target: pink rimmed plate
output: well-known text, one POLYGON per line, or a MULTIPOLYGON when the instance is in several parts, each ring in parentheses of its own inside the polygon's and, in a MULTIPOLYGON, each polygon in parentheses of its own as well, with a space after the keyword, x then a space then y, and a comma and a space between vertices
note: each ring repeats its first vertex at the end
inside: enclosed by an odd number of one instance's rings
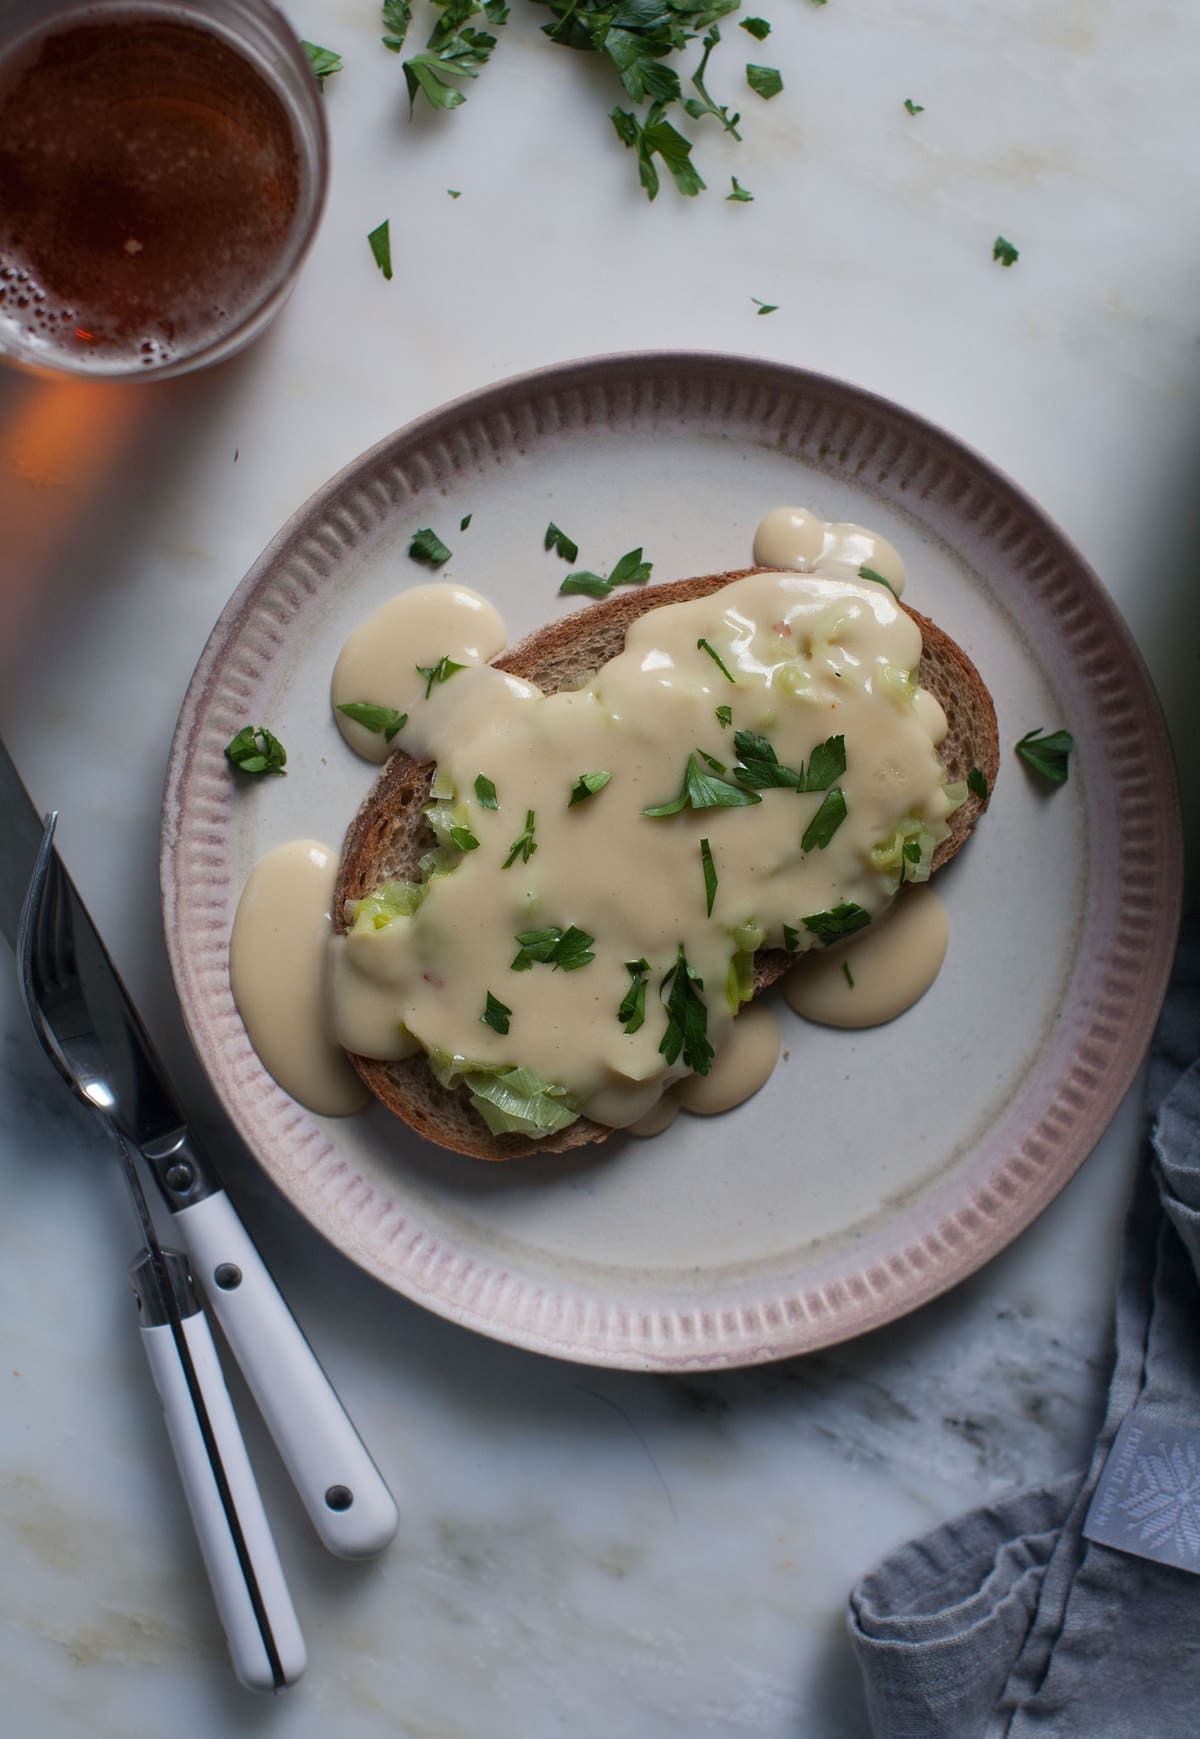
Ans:
POLYGON ((161 871, 168 948, 190 1035, 231 1118, 274 1182, 333 1243, 381 1281, 450 1319, 513 1344, 588 1363, 665 1371, 751 1364, 827 1345, 902 1315, 980 1267, 1046 1207, 1094 1146, 1133 1077, 1152 1031, 1171 960, 1181 887, 1180 833, 1169 746, 1150 682, 1129 633, 1094 573, 1034 504, 975 453, 910 413, 859 389, 783 365, 715 355, 660 353, 597 358, 498 383, 417 420, 354 461, 298 510, 236 590, 204 650, 183 707, 167 774, 161 871), (237 897, 254 862, 275 843, 304 834, 338 844, 373 775, 345 749, 328 712, 328 678, 345 633, 397 589, 429 577, 405 555, 413 530, 431 524, 455 552, 440 576, 479 588, 499 605, 514 637, 577 604, 555 596, 565 566, 541 546, 551 518, 579 542, 581 564, 602 570, 641 543, 659 581, 745 565, 758 518, 783 502, 871 525, 900 546, 910 572, 908 598, 967 648, 993 693, 1001 726, 1002 774, 977 836, 939 880, 952 931, 946 967, 930 995, 891 1026, 857 1034, 807 1026, 780 1003, 785 1055, 769 1085, 744 1108, 714 1119, 684 1117, 653 1142, 619 1136, 584 1155, 490 1166, 429 1147, 379 1110, 339 1122, 308 1114, 274 1084, 251 1050, 230 993, 226 954, 237 897), (244 723, 267 723, 288 745, 288 777, 241 789, 222 750, 244 723), (1078 744, 1067 787, 1039 790, 1010 750, 1034 726, 1070 728, 1078 744))

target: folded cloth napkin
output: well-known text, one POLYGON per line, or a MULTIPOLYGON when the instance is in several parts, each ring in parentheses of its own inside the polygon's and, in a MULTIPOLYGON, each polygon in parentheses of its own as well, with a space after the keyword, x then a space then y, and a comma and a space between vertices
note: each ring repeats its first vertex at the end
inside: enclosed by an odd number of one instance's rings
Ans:
POLYGON ((900 1549, 859 1582, 850 1595, 849 1620, 876 1739, 1161 1739, 1200 1734, 1200 1224, 1200 920, 1186 928, 1151 1057, 1148 1085, 1152 1135, 1129 1215, 1116 1317, 1116 1354, 1105 1419, 1088 1469, 981 1508, 900 1549), (1119 1537, 1152 1556, 1132 1555, 1088 1536, 1119 1537))

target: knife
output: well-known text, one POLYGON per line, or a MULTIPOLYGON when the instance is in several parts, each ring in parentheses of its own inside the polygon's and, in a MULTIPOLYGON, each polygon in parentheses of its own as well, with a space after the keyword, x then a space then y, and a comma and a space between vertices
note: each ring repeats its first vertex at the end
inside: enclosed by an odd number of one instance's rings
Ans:
MULTIPOLYGON (((373 1555, 389 1543, 399 1522, 395 1501, 224 1189, 215 1166, 189 1128, 140 1019, 73 885, 69 886, 77 917, 77 940, 84 997, 115 1101, 105 1110, 114 1127, 146 1160, 206 1294, 319 1538, 332 1553, 349 1559, 373 1555)), ((5 746, 0 740, 0 929, 14 946, 24 893, 42 840, 43 826, 5 746)))

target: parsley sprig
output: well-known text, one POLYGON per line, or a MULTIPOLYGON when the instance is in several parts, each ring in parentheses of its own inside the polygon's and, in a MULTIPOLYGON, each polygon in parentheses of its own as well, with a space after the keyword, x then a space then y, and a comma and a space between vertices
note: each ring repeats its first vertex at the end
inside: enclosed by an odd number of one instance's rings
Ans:
POLYGON ((538 847, 534 838, 535 822, 535 811, 531 809, 527 811, 524 829, 513 843, 502 867, 507 870, 519 856, 526 865, 538 847))
POLYGON ((555 925, 520 933, 515 936, 520 950, 510 965, 513 971, 530 971, 535 963, 548 964, 554 969, 570 971, 579 969, 596 959, 592 948, 595 938, 573 924, 565 930, 555 925))
POLYGON ((429 700, 434 684, 444 684, 454 674, 466 668, 464 664, 453 661, 445 654, 431 667, 413 666, 426 680, 424 699, 429 700))
POLYGON ((700 993, 704 989, 703 981, 688 962, 683 944, 679 944, 675 963, 664 976, 659 990, 667 1009, 667 1026, 658 1050, 670 1066, 682 1055, 686 1068, 705 1076, 711 1069, 714 1051, 707 1037, 707 1007, 700 993))
POLYGON ((642 546, 623 555, 606 577, 586 570, 578 571, 567 575, 559 587, 559 595, 584 595, 595 598, 606 598, 614 588, 623 585, 643 585, 649 580, 653 564, 644 560, 642 546))
POLYGON ((224 754, 240 772, 249 775, 284 774, 287 755, 282 743, 265 727, 246 726, 238 732, 225 749, 224 754))
POLYGON ((1027 733, 1016 743, 1016 751, 1030 768, 1043 779, 1052 784, 1064 784, 1068 782, 1069 771, 1068 758, 1074 746, 1074 739, 1068 731, 1062 729, 1045 735, 1041 726, 1027 733))
POLYGON ((637 961, 624 963, 631 978, 631 985, 618 1008, 617 1017, 626 1034, 633 1034, 644 1025, 646 982, 650 969, 648 961, 643 957, 637 961))
POLYGON ((660 804, 643 808, 643 814, 651 818, 661 818, 679 814, 686 806, 698 811, 709 808, 744 807, 760 803, 762 799, 757 791, 745 789, 702 769, 696 752, 688 758, 681 787, 677 796, 660 804))

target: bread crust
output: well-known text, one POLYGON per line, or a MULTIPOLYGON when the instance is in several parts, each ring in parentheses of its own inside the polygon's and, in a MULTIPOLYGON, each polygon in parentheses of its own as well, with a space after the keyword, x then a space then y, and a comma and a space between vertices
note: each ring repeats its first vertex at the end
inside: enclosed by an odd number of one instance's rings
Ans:
MULTIPOLYGON (((382 1062, 350 1054, 351 1063, 374 1096, 419 1134, 452 1151, 491 1161, 558 1153, 604 1140, 615 1132, 582 1116, 565 1130, 536 1141, 517 1135, 494 1136, 471 1105, 465 1088, 442 1088, 421 1055, 399 1062, 382 1062)), ((494 661, 497 668, 531 681, 547 695, 587 677, 622 651, 628 625, 650 609, 704 597, 761 569, 752 567, 624 592, 538 629, 494 661)), ((422 811, 430 799, 433 762, 418 762, 398 748, 386 764, 347 832, 334 898, 334 930, 346 933, 345 906, 390 879, 416 879, 419 856, 437 842, 422 811)), ((929 619, 900 603, 922 634, 919 682, 941 702, 950 728, 939 752, 951 781, 964 781, 973 767, 982 771, 990 797, 1000 765, 997 726, 991 696, 968 655, 929 619)), ((950 818, 951 835, 935 849, 931 869, 941 869, 965 845, 988 801, 972 792, 950 818)), ((766 991, 795 961, 784 950, 761 950, 755 957, 754 996, 766 991)))

